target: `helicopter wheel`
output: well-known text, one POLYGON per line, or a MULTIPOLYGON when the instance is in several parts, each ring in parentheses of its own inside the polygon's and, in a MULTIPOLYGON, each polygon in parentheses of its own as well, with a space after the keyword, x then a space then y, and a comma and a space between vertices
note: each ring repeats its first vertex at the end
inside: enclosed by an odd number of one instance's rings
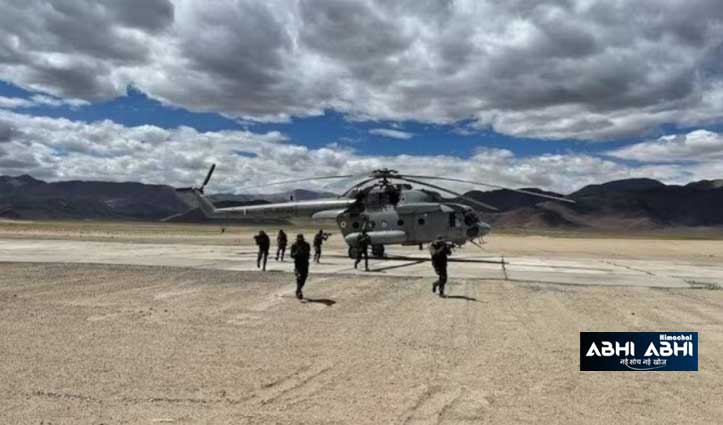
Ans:
POLYGON ((358 258, 357 257, 358 252, 358 248, 354 247, 349 247, 348 250, 348 254, 349 258, 354 259, 358 258))
POLYGON ((383 258, 385 254, 385 252, 384 245, 378 244, 380 245, 372 245, 372 256, 376 258, 383 258))

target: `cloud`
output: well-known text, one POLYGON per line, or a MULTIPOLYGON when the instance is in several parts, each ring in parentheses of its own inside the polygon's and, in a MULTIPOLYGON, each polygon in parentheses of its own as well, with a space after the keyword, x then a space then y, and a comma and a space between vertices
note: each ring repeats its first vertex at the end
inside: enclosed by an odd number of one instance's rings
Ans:
POLYGON ((645 162, 697 161, 723 160, 723 135, 705 130, 696 130, 686 134, 664 136, 659 139, 640 143, 607 152, 607 155, 618 158, 635 160, 645 162))
MULTIPOLYGON (((85 180, 136 181, 182 187, 200 184, 211 162, 219 166, 208 189, 213 192, 232 192, 241 187, 259 185, 273 181, 324 175, 357 174, 384 167, 415 174, 447 176, 514 187, 537 187, 567 193, 589 184, 634 177, 656 178, 668 183, 686 183, 692 180, 720 178, 723 173, 723 160, 700 161, 692 164, 645 164, 635 165, 612 158, 583 154, 547 154, 539 156, 520 157, 505 149, 481 149, 468 158, 445 155, 423 156, 401 155, 375 156, 361 154, 348 147, 334 145, 313 149, 296 144, 285 135, 275 131, 263 133, 235 130, 200 132, 188 127, 166 129, 150 125, 127 127, 108 120, 88 123, 59 118, 40 117, 0 110, 0 137, 3 153, 0 174, 27 174, 50 180, 80 179, 85 180)), ((351 181, 328 182, 324 181, 276 188, 280 190, 299 188, 340 191, 349 186, 351 181)), ((452 190, 472 190, 475 186, 460 184, 445 185, 452 190)))
POLYGON ((34 106, 40 106, 40 105, 53 107, 68 106, 75 108, 89 105, 89 102, 79 99, 74 99, 70 98, 62 99, 49 96, 45 95, 33 95, 30 99, 34 106))
POLYGON ((391 138, 407 140, 413 137, 415 135, 412 133, 394 129, 379 128, 375 128, 368 131, 371 134, 389 138, 391 138))
POLYGON ((14 137, 20 134, 14 126, 12 122, 7 121, 0 119, 0 143, 6 143, 12 141, 14 137))
POLYGON ((25 108, 28 107, 33 106, 33 102, 27 99, 15 97, 8 97, 0 96, 0 108, 5 109, 25 108))
POLYGON ((0 73, 3 79, 28 89, 60 97, 96 101, 122 96, 129 84, 166 103, 198 111, 211 111, 246 120, 279 121, 322 114, 326 110, 337 110, 352 119, 445 123, 469 122, 471 127, 513 135, 558 139, 598 140, 643 135, 663 124, 690 126, 714 122, 723 117, 723 47, 719 35, 723 17, 719 0, 610 2, 602 0, 554 0, 539 2, 476 0, 387 2, 371 0, 239 0, 198 2, 190 0, 84 0, 65 2, 30 0, 5 4, 0 19, 0 73))
POLYGON ((36 94, 29 98, 9 97, 0 96, 0 109, 7 109, 30 108, 40 106, 58 107, 63 106, 69 106, 72 108, 89 105, 89 102, 79 99, 62 99, 44 95, 36 94))

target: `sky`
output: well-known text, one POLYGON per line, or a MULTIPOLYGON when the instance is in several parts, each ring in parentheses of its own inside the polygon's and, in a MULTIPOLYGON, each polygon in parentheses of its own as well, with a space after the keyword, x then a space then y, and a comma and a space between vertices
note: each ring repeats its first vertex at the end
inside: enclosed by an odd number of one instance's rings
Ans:
MULTIPOLYGON (((538 187, 567 194, 585 185, 625 178, 648 177, 672 184, 723 177, 723 7, 719 0, 559 0, 555 1, 415 0, 400 1, 346 0, 80 0, 69 2, 0 0, 0 175, 28 174, 47 181, 72 180, 136 181, 177 186, 199 185, 211 163, 219 164, 208 191, 233 192, 272 181, 340 174, 358 174, 385 167, 409 173, 445 176, 516 187, 538 187)), ((299 188, 339 191, 353 182, 341 180, 275 186, 272 191, 299 188)), ((455 189, 473 189, 471 185, 450 185, 455 189)))

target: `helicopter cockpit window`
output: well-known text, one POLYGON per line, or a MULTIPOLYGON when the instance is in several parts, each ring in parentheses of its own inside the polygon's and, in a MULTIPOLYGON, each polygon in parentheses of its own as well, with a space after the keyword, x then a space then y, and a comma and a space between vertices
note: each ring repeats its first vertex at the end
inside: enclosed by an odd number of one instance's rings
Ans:
POLYGON ((470 212, 465 215, 464 220, 465 225, 471 225, 476 223, 480 221, 476 214, 470 212))

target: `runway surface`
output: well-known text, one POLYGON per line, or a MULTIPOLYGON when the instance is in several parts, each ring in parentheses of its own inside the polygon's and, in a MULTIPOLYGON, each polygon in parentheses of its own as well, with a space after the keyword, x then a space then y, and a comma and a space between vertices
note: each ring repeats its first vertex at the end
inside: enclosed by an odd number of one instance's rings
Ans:
MULTIPOLYGON (((705 285, 719 286, 723 281, 723 264, 717 261, 691 260, 671 258, 663 259, 634 259, 587 256, 559 255, 549 257, 535 256, 509 256, 468 245, 461 249, 456 250, 449 267, 452 278, 587 285, 628 286, 684 288, 705 285)), ((0 262, 47 262, 113 264, 159 266, 177 266, 219 270, 257 271, 255 247, 251 245, 239 246, 179 243, 175 242, 159 243, 107 242, 68 240, 44 240, 0 239, 0 262)), ((420 251, 415 247, 389 247, 389 256, 385 259, 370 259, 370 273, 401 277, 434 277, 426 250, 420 251)), ((358 274, 363 272, 354 269, 352 260, 348 258, 344 247, 325 248, 321 264, 312 264, 311 273, 332 274, 358 274)), ((276 262, 273 249, 266 268, 270 271, 294 272, 292 261, 276 262)))

